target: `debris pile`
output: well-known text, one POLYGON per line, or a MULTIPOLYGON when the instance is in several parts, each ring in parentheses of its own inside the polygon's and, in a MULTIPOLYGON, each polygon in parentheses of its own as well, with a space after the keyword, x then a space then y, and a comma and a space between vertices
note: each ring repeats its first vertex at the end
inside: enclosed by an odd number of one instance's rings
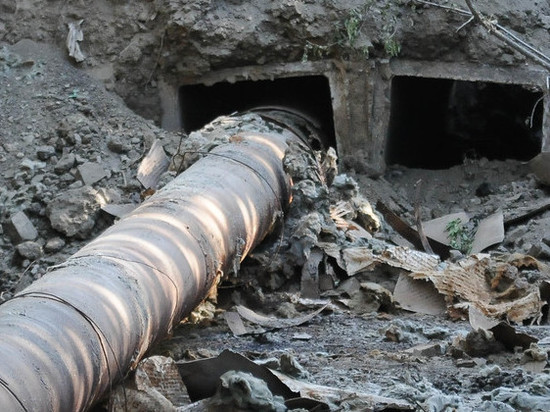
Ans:
MULTIPOLYGON (((473 160, 451 170, 438 172, 443 178, 396 166, 377 179, 337 171, 334 151, 321 152, 295 151, 285 159, 287 171, 294 181, 292 205, 274 225, 273 233, 245 262, 235 262, 233 270, 220 285, 216 300, 209 301, 175 332, 173 338, 157 349, 157 356, 147 357, 106 402, 106 408, 145 410, 192 410, 196 407, 251 409, 260 404, 267 410, 324 410, 340 408, 371 410, 506 410, 544 410, 548 402, 548 317, 550 242, 547 191, 523 163, 473 160), (209 388, 190 388, 188 376, 197 372, 188 364, 227 357, 227 348, 261 364, 264 373, 259 375, 243 357, 218 367, 201 381, 210 383, 209 388), (455 220, 477 222, 470 248, 455 250, 447 228, 455 220), (425 179, 420 203, 415 200, 414 184, 420 177, 425 179), (422 231, 434 253, 424 250, 422 231)), ((56 51, 26 41, 0 51, 1 97, 7 109, 0 114, 3 136, 0 146, 1 296, 5 300, 80 248, 86 242, 224 139, 230 139, 238 131, 255 130, 262 125, 258 113, 215 120, 226 127, 227 135, 215 136, 209 126, 186 137, 161 130, 135 115, 101 87, 71 67, 61 66, 56 51)), ((457 222, 455 234, 469 235, 457 222)))
MULTIPOLYGON (((503 213, 497 211, 478 223, 471 252, 453 251, 450 238, 443 236, 448 223, 457 217, 469 220, 464 212, 441 216, 425 225, 425 233, 448 248, 448 258, 422 251, 402 241, 392 242, 401 235, 384 220, 385 214, 374 208, 353 177, 336 173, 330 186, 324 175, 322 153, 300 152, 300 157, 287 158, 288 171, 294 180, 293 202, 278 233, 262 245, 220 286, 218 298, 219 311, 210 311, 209 319, 182 326, 177 346, 208 347, 221 355, 212 357, 211 351, 177 354, 169 341, 157 351, 178 360, 187 391, 195 381, 209 382, 210 389, 200 389, 201 396, 190 396, 191 404, 173 406, 182 410, 214 410, 222 405, 229 410, 253 410, 259 401, 265 410, 292 410, 296 404, 306 410, 386 410, 472 410, 491 411, 527 405, 534 410, 544 410, 543 403, 548 401, 548 393, 539 394, 536 389, 547 373, 549 348, 544 339, 549 293, 550 270, 546 263, 524 253, 507 253, 498 247, 505 240, 503 213), (245 353, 271 369, 281 381, 304 398, 297 404, 270 391, 272 378, 258 377, 239 361, 225 364, 229 348, 245 353), (352 360, 341 373, 335 373, 340 362, 348 357, 352 360), (346 376, 359 360, 362 365, 356 377, 346 376), (339 379, 322 373, 327 366, 339 379), (223 288, 232 291, 229 298, 223 296, 223 288), (185 372, 181 370, 196 362, 200 363, 185 372), (395 377, 384 373, 389 369, 395 370, 395 377), (324 352, 313 353, 309 345, 324 352), (497 250, 481 252, 491 247, 497 250)), ((210 143, 201 139, 205 132, 201 131, 194 138, 202 144, 201 154, 210 143)), ((236 119, 219 119, 230 124, 236 119)))
POLYGON ((174 147, 179 137, 165 132, 139 117, 123 106, 119 99, 107 93, 100 84, 63 62, 58 50, 25 40, 14 46, 0 48, 0 76, 3 86, 0 90, 2 100, 9 109, 0 113, 3 135, 0 145, 0 234, 0 248, 3 252, 0 261, 0 289, 4 300, 46 272, 48 267, 61 262, 113 222, 108 206, 122 203, 137 204, 144 188, 136 178, 136 170, 145 153, 155 140, 162 141, 168 147, 174 147), (57 77, 56 83, 50 80, 57 77))

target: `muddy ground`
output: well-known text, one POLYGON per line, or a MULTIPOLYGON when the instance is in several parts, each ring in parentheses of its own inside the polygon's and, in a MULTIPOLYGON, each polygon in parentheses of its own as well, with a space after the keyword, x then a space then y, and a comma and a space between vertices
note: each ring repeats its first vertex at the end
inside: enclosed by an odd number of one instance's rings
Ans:
MULTIPOLYGON (((338 7, 332 16, 319 8, 311 19, 289 2, 274 7, 262 2, 255 11, 256 16, 268 15, 263 37, 272 53, 256 55, 258 39, 246 47, 252 37, 245 31, 224 54, 218 48, 201 48, 201 43, 217 43, 229 35, 217 25, 221 17, 240 22, 239 13, 214 2, 198 2, 177 14, 175 2, 144 2, 134 8, 121 5, 103 21, 90 19, 85 23, 97 28, 107 21, 109 30, 91 30, 86 70, 102 80, 93 79, 68 57, 63 46, 68 21, 77 21, 85 13, 69 1, 64 3, 63 19, 52 23, 41 17, 35 4, 28 2, 2 4, 2 27, 7 28, 0 51, 0 299, 4 301, 47 272, 47 268, 61 262, 117 220, 101 208, 108 204, 139 204, 146 195, 136 177, 137 167, 155 139, 160 139, 169 157, 176 154, 182 134, 167 132, 129 109, 127 105, 154 120, 159 118, 155 81, 157 73, 191 75, 227 65, 254 64, 285 59, 296 62, 304 57, 304 38, 321 40, 333 31, 330 20, 340 18, 338 7), (268 19, 295 19, 290 32, 280 35, 268 19), (281 36, 294 39, 291 49, 276 48, 281 36), (201 21, 205 4, 215 11, 201 21), (182 33, 190 33, 188 43, 177 42, 182 33), (188 55, 183 68, 176 59, 177 55, 188 55), (237 50, 242 47, 250 51, 239 59, 237 50), (111 47, 103 47, 114 37, 111 47)), ((243 263, 242 274, 221 284, 217 302, 206 305, 150 353, 184 361, 207 358, 229 349, 258 361, 289 355, 304 368, 286 371, 307 382, 350 391, 322 398, 334 410, 505 411, 548 411, 550 403, 549 326, 546 316, 515 328, 539 340, 536 347, 505 348, 485 332, 476 333, 468 321, 447 314, 428 315, 405 311, 395 303, 351 305, 349 293, 327 288, 316 301, 301 300, 298 260, 291 255, 285 273, 277 273, 277 266, 260 273, 261 257, 243 263), (270 329, 235 337, 223 315, 239 303, 267 315, 286 319, 310 312, 329 302, 329 306, 308 322, 295 327, 270 329), (397 402, 375 401, 367 395, 389 397, 397 402)), ((358 184, 358 192, 374 206, 380 199, 410 225, 415 224, 415 205, 419 206, 422 219, 427 220, 462 210, 481 218, 501 209, 507 225, 504 239, 485 251, 494 254, 522 253, 536 257, 541 264, 550 264, 550 212, 544 210, 514 222, 535 206, 548 203, 550 190, 538 181, 527 164, 513 160, 497 161, 473 158, 447 170, 422 170, 393 166, 376 179, 346 171, 358 184), (418 202, 415 183, 422 180, 418 202)), ((446 48, 426 47, 437 42, 415 28, 426 22, 428 12, 399 3, 416 25, 399 24, 385 29, 395 31, 409 57, 452 59, 463 54, 475 59, 486 53, 496 63, 513 64, 523 59, 483 38, 482 47, 467 36, 450 34, 446 48)), ((504 22, 513 28, 527 27, 527 34, 541 44, 547 33, 548 19, 528 12, 525 2, 512 14, 488 1, 486 11, 508 15, 504 22)), ((401 271, 383 264, 372 271, 362 271, 353 277, 363 282, 375 282, 392 292, 401 271)), ((372 236, 383 243, 411 246, 378 214, 382 226, 372 236)), ((357 53, 361 45, 368 46, 372 55, 384 56, 384 30, 378 38, 361 38, 347 54, 357 53)), ((458 26, 464 21, 438 9, 436 20, 458 26)), ((336 269, 334 289, 347 281, 347 274, 336 269)), ((114 401, 109 398, 97 410, 108 409, 114 401)), ((358 2, 342 2, 341 9, 357 6, 358 2)), ((325 57, 341 57, 342 48, 325 57)), ((163 182, 169 181, 176 172, 165 173, 163 182)), ((544 280, 548 273, 541 273, 532 283, 544 280)), ((279 261, 287 259, 282 246, 279 261)), ((463 256, 455 252, 452 258, 459 261, 463 256)), ((271 239, 265 250, 280 240, 271 239)), ((300 210, 289 213, 298 220, 300 210)), ((148 410, 134 405, 128 410, 148 410)), ((53 8, 42 13, 51 17, 53 8)))

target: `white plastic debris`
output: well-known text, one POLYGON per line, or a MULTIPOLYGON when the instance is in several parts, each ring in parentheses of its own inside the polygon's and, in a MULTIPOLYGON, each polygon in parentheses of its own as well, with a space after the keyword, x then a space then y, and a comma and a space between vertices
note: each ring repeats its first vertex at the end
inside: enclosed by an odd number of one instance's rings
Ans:
POLYGON ((79 63, 85 60, 85 57, 80 48, 79 42, 83 41, 83 32, 81 26, 84 20, 83 19, 76 22, 72 22, 68 24, 69 30, 67 37, 66 43, 70 57, 74 57, 75 61, 79 63))

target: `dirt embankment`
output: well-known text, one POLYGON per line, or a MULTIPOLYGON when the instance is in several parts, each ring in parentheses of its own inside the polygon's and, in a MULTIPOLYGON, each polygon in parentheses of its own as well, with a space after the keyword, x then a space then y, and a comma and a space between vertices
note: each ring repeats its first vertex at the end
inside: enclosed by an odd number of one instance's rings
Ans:
MULTIPOLYGON (((79 65, 121 95, 131 108, 148 118, 159 120, 158 88, 159 82, 178 83, 183 79, 224 68, 325 59, 347 60, 364 62, 398 55, 403 58, 430 61, 470 61, 506 67, 525 64, 525 58, 498 42, 481 27, 470 24, 457 31, 469 18, 462 13, 407 0, 393 1, 352 0, 320 3, 314 1, 286 2, 219 2, 207 0, 185 2, 164 0, 127 2, 102 0, 89 5, 57 0, 44 3, 35 0, 3 2, 0 15, 1 41, 11 44, 26 38, 63 47, 66 40, 69 24, 82 22, 83 40, 79 43, 86 59, 79 65)), ((478 9, 516 33, 544 52, 548 52, 549 5, 526 1, 511 2, 501 0, 476 2, 478 9)), ((465 5, 443 5, 464 10, 465 5)))

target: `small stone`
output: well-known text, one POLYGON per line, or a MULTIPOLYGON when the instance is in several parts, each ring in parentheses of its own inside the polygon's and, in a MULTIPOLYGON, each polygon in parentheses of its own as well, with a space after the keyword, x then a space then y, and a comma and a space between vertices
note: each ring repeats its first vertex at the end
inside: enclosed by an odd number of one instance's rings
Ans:
POLYGON ((75 189, 80 188, 84 186, 84 183, 82 181, 78 180, 79 181, 75 181, 68 186, 67 188, 70 189, 75 189))
POLYGON ((75 155, 75 160, 77 165, 80 165, 87 162, 87 159, 78 154, 75 155))
POLYGON ((46 163, 38 161, 34 161, 27 158, 24 158, 20 163, 20 168, 23 170, 27 169, 33 172, 36 170, 43 169, 46 167, 46 163))
POLYGON ((440 343, 429 343, 427 344, 421 344, 410 348, 404 351, 407 353, 409 353, 415 356, 430 357, 439 356, 443 355, 445 350, 444 346, 440 343))
POLYGON ((521 226, 515 229, 514 229, 506 234, 506 236, 505 243, 508 245, 512 245, 517 244, 522 237, 527 234, 528 230, 529 229, 525 226, 521 226))
POLYGON ((550 246, 549 246, 545 243, 542 242, 535 245, 532 245, 527 252, 527 254, 537 259, 550 260, 550 246))
POLYGON ((53 156, 54 156, 56 152, 54 146, 46 145, 44 146, 38 146, 36 150, 36 154, 38 159, 44 161, 49 159, 53 156))
POLYGON ((31 183, 36 186, 43 181, 45 176, 43 174, 40 174, 33 176, 31 180, 31 183))
POLYGON ((108 176, 107 172, 100 164, 89 162, 83 164, 78 166, 77 168, 81 179, 85 185, 90 186, 104 178, 108 176))
POLYGON ((32 261, 37 259, 42 256, 42 247, 37 242, 31 241, 26 241, 21 243, 16 246, 16 249, 19 255, 32 261))
POLYGON ((12 216, 5 225, 4 229, 6 233, 11 238, 14 243, 18 243, 22 241, 33 240, 37 238, 38 234, 37 230, 29 219, 24 212, 20 211, 12 216))
POLYGON ((80 135, 79 134, 82 144, 87 144, 91 143, 92 139, 91 137, 92 135, 88 127, 86 127, 82 129, 80 135))
POLYGON ((489 195, 494 193, 494 189, 491 183, 487 182, 483 182, 477 187, 475 192, 476 196, 481 197, 485 197, 489 195))
POLYGON ((119 154, 126 153, 131 149, 131 145, 125 140, 122 137, 118 136, 110 136, 107 143, 107 147, 113 152, 119 154))
POLYGON ((470 331, 467 335, 464 342, 464 349, 467 354, 473 357, 483 357, 492 354, 496 354, 505 351, 505 348, 503 344, 495 339, 491 332, 480 329, 476 331, 470 331))
POLYGON ((79 146, 83 145, 82 144, 82 140, 80 134, 75 132, 76 133, 70 134, 69 134, 67 138, 67 142, 72 145, 79 146))
POLYGON ((449 259, 450 261, 455 263, 463 259, 464 257, 464 255, 459 251, 454 249, 450 249, 449 252, 449 259))
POLYGON ((531 343, 529 348, 523 352, 523 361, 526 362, 532 360, 542 362, 540 361, 548 362, 548 353, 546 349, 540 347, 535 343, 531 343))
POLYGON ((550 236, 546 235, 542 238, 542 242, 547 245, 550 246, 550 236))
POLYGON ((69 183, 74 181, 75 179, 75 177, 70 173, 63 173, 59 178, 60 181, 65 183, 69 183))
POLYGON ((460 368, 472 368, 476 366, 477 366, 476 362, 472 359, 460 359, 456 362, 456 366, 460 368))
POLYGON ((64 154, 54 167, 54 171, 59 175, 69 171, 75 164, 75 155, 71 153, 67 153, 69 154, 64 154))
POLYGON ((65 241, 61 238, 59 237, 55 237, 50 239, 45 243, 44 249, 46 252, 53 253, 57 252, 62 249, 65 245, 65 241))
POLYGON ((280 358, 280 367, 282 372, 290 376, 298 378, 307 379, 309 376, 309 372, 307 372, 305 368, 301 365, 298 362, 294 356, 288 353, 283 353, 280 358))

